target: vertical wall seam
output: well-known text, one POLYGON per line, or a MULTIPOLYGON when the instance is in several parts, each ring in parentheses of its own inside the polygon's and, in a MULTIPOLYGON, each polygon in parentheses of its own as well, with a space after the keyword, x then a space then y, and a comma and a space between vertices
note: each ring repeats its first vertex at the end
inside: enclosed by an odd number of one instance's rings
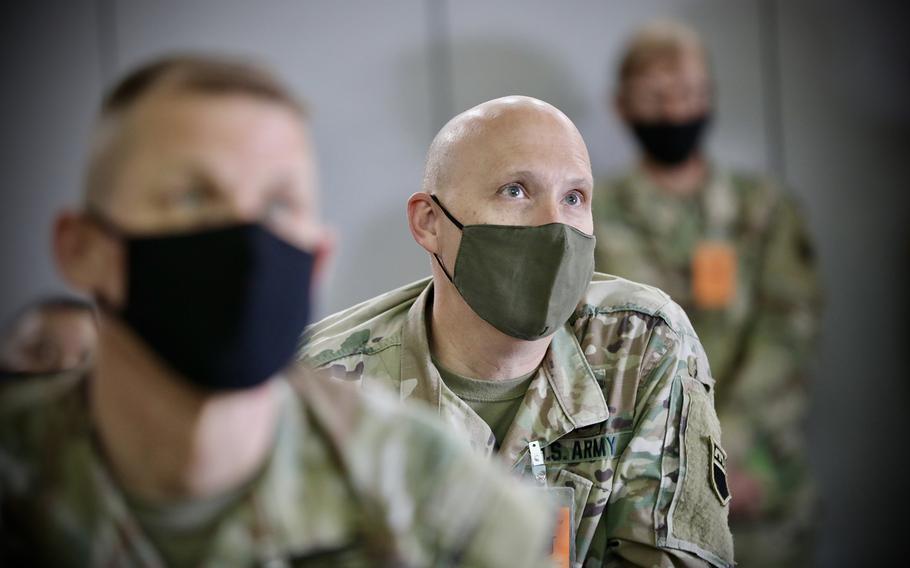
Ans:
POLYGON ((425 0, 427 20, 428 42, 428 80, 429 84, 431 129, 430 138, 434 137, 437 132, 449 119, 454 113, 454 87, 448 0, 425 0))
POLYGON ((786 155, 786 144, 782 111, 783 88, 780 64, 780 42, 778 0, 758 0, 761 55, 765 115, 764 120, 765 126, 766 150, 769 170, 786 184, 787 178, 786 155))
POLYGON ((98 51, 98 58, 102 84, 101 92, 106 92, 116 73, 117 56, 116 9, 114 0, 95 0, 95 9, 97 24, 96 42, 98 51))

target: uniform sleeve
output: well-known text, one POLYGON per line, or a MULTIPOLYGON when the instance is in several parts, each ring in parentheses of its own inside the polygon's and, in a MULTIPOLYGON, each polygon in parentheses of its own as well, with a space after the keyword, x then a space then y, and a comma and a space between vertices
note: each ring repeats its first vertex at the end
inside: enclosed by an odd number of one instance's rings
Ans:
POLYGON ((607 516, 605 566, 733 566, 733 545, 727 521, 728 503, 722 448, 716 450, 720 443, 720 428, 713 404, 713 380, 703 349, 692 331, 681 335, 662 324, 655 327, 646 352, 642 356, 642 372, 646 374, 639 387, 633 429, 633 437, 617 463, 607 516))
POLYGON ((729 385, 720 395, 719 408, 724 409, 725 434, 732 447, 747 449, 743 455, 730 455, 732 460, 762 482, 764 497, 763 508, 767 510, 784 506, 802 480, 805 449, 802 433, 808 398, 807 365, 817 338, 822 302, 822 295, 812 248, 802 216, 792 199, 781 199, 771 220, 764 246, 757 294, 741 360, 729 385))

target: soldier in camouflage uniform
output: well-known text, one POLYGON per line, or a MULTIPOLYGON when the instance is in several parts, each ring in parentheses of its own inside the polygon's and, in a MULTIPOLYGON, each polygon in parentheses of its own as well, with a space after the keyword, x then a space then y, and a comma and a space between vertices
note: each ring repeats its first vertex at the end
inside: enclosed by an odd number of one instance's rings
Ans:
POLYGON ((717 408, 728 453, 732 500, 730 520, 739 560, 743 566, 807 566, 813 513, 812 485, 807 470, 803 422, 806 412, 806 367, 817 333, 821 296, 805 223, 793 199, 770 180, 759 176, 729 171, 707 160, 699 150, 700 136, 712 106, 710 80, 704 50, 695 32, 677 23, 659 22, 645 27, 632 39, 620 66, 616 107, 644 149, 640 164, 599 186, 594 211, 598 269, 660 287, 685 308, 705 348, 717 381, 717 408))
POLYGON ((101 304, 99 356, 92 368, 6 387, 0 396, 0 565, 155 567, 168 566, 544 566, 552 513, 528 487, 520 487, 442 429, 433 415, 401 407, 395 399, 365 398, 329 381, 280 371, 293 357, 308 309, 314 250, 325 250, 315 207, 312 157, 300 107, 274 79, 257 68, 231 61, 192 57, 165 60, 139 70, 120 83, 104 104, 91 162, 85 212, 63 214, 56 226, 55 251, 64 277, 101 304))
POLYGON ((569 488, 574 505, 574 566, 732 566, 733 550, 728 529, 723 449, 713 403, 714 383, 705 354, 683 311, 658 289, 594 272, 591 203, 592 181, 586 147, 572 122, 551 105, 525 97, 509 97, 484 103, 454 118, 440 131, 430 148, 422 191, 408 201, 410 227, 415 239, 429 254, 433 276, 379 296, 313 324, 305 337, 302 359, 339 380, 394 393, 399 399, 426 403, 483 455, 492 455, 520 475, 532 477, 549 489, 569 488))

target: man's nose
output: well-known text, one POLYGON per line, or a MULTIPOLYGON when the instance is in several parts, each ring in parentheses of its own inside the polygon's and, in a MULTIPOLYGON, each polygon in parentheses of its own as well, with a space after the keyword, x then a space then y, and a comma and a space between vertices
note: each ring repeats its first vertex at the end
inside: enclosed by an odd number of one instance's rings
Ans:
POLYGON ((254 199, 252 199, 251 192, 240 192, 234 192, 225 199, 225 203, 227 211, 233 220, 243 223, 250 223, 262 221, 266 217, 267 212, 263 210, 263 206, 254 199))
POLYGON ((553 198, 541 203, 536 209, 535 214, 534 225, 543 225, 553 223, 563 223, 567 221, 564 219, 562 209, 560 208, 558 199, 553 198))
POLYGON ((661 107, 661 120, 672 123, 678 123, 685 122, 691 118, 692 112, 692 105, 685 101, 675 97, 671 97, 664 100, 661 107))

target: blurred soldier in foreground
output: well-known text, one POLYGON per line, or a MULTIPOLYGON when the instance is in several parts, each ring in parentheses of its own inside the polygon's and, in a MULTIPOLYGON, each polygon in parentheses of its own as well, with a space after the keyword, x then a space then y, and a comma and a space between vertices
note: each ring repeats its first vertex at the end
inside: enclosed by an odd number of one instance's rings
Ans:
POLYGON ((701 142, 713 109, 713 92, 706 52, 695 32, 677 23, 657 22, 642 29, 632 39, 619 66, 616 108, 642 148, 641 160, 626 173, 598 187, 594 211, 598 269, 657 286, 668 292, 687 311, 708 355, 717 383, 717 408, 723 430, 732 499, 730 517, 739 562, 744 566, 806 566, 814 508, 811 485, 807 471, 804 422, 807 401, 806 366, 816 338, 821 300, 814 260, 804 221, 792 199, 772 181, 759 176, 725 170, 703 155, 701 142))
POLYGON ((390 389, 398 398, 425 402, 478 450, 557 493, 567 489, 575 539, 564 565, 574 556, 574 566, 730 566, 734 558, 727 523, 727 499, 719 428, 713 406, 713 381, 705 355, 684 313, 660 290, 593 272, 592 176, 586 145, 572 122, 552 105, 526 97, 508 97, 486 102, 453 118, 437 135, 429 150, 422 190, 409 198, 407 210, 411 233, 428 255, 433 275, 319 321, 310 328, 303 360, 347 382, 390 389))
POLYGON ((33 374, 45 374, 85 367, 91 364, 97 341, 97 327, 92 304, 73 298, 61 297, 45 299, 29 305, 13 318, 7 328, 0 336, 0 378, 8 378, 17 376, 26 377, 33 374))
POLYGON ((382 398, 362 399, 357 392, 281 370, 292 358, 308 316, 312 275, 328 249, 317 211, 313 156, 302 108, 268 73, 245 64, 208 58, 175 58, 148 65, 125 78, 105 101, 96 133, 83 211, 63 214, 55 226, 55 252, 61 272, 73 286, 94 297, 101 307, 99 351, 93 368, 7 388, 0 397, 0 507, 3 551, 10 565, 95 566, 535 566, 542 559, 550 515, 540 502, 441 431, 433 420, 382 398))

